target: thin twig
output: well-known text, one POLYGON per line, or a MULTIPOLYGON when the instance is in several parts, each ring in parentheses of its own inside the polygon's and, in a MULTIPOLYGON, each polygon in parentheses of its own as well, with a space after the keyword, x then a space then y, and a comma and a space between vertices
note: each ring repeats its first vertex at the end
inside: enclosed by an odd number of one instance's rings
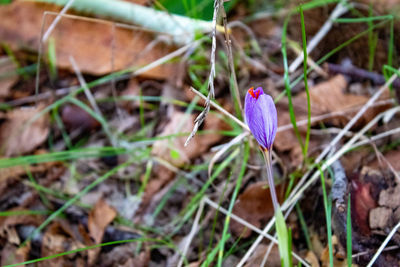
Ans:
POLYGON ((184 238, 183 242, 184 246, 184 248, 183 248, 180 260, 177 266, 180 267, 182 266, 187 253, 190 246, 190 244, 192 240, 196 234, 199 228, 199 223, 204 207, 204 200, 203 198, 200 202, 199 207, 194 220, 191 230, 188 236, 184 238))
POLYGON ((225 40, 225 44, 227 51, 228 57, 228 61, 230 73, 229 77, 232 77, 233 81, 233 87, 235 94, 236 101, 238 104, 241 111, 243 110, 241 102, 241 98, 238 86, 235 70, 232 51, 232 46, 230 38, 230 35, 228 31, 227 22, 227 18, 225 10, 223 5, 222 0, 217 0, 220 1, 223 25, 224 27, 225 40))
POLYGON ((215 97, 214 83, 215 73, 215 62, 216 40, 216 36, 217 20, 219 12, 220 4, 220 0, 214 0, 214 9, 212 25, 212 44, 210 61, 211 67, 208 80, 208 85, 209 93, 207 97, 204 110, 201 112, 195 120, 195 124, 191 133, 188 137, 184 145, 187 146, 189 142, 195 135, 199 127, 203 122, 208 114, 210 109, 210 104, 211 100, 215 97))
POLYGON ((373 136, 365 140, 360 141, 352 145, 349 149, 351 150, 357 147, 365 145, 383 138, 398 133, 400 133, 400 127, 399 127, 381 133, 373 136))
MULTIPOLYGON (((328 63, 328 71, 333 74, 341 74, 345 75, 351 79, 351 82, 362 82, 367 80, 371 82, 373 85, 380 86, 384 84, 386 80, 384 76, 380 74, 362 69, 357 67, 352 64, 350 60, 345 60, 340 64, 328 63)), ((392 84, 394 88, 400 88, 400 80, 398 77, 392 84)))
POLYGON ((41 42, 46 42, 48 38, 58 23, 61 19, 63 15, 67 12, 72 5, 75 0, 69 0, 51 24, 48 28, 43 37, 41 40, 41 42))
POLYGON ((387 244, 400 227, 400 221, 392 230, 386 238, 382 243, 381 245, 371 260, 368 264, 367 267, 371 267, 380 255, 386 246, 387 244))
POLYGON ((237 136, 229 142, 222 147, 212 158, 210 161, 208 169, 208 176, 211 177, 211 175, 212 169, 214 165, 225 152, 226 152, 234 145, 239 143, 244 138, 249 135, 250 132, 244 132, 237 136))
MULTIPOLYGON (((74 61, 73 55, 69 57, 70 62, 79 81, 81 86, 84 90, 84 92, 87 98, 93 109, 98 116, 103 117, 103 116, 88 86, 81 72, 80 71, 78 66, 75 60, 74 61)), ((115 147, 117 146, 117 143, 108 126, 109 125, 103 124, 103 129, 108 137, 112 145, 115 147)))
MULTIPOLYGON (((325 70, 323 70, 309 55, 307 59, 307 64, 313 69, 321 76, 325 78, 328 78, 328 72, 327 74, 325 70)), ((299 47, 297 43, 293 41, 289 41, 288 43, 289 47, 290 48, 299 56, 303 55, 304 58, 304 55, 303 50, 299 47)))
MULTIPOLYGON (((116 110, 117 115, 121 122, 123 120, 124 116, 118 104, 116 98, 117 98, 116 81, 114 77, 111 81, 111 87, 110 85, 112 95, 113 97, 114 103, 116 110)), ((112 25, 112 33, 111 52, 111 72, 114 72, 115 66, 116 43, 115 37, 116 35, 116 25, 114 22, 112 25)))

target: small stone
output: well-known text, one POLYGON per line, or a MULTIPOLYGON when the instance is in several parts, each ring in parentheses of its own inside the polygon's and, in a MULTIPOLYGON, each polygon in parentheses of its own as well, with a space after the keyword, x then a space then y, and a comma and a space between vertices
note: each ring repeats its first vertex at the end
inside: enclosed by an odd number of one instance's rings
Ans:
POLYGON ((391 207, 389 208, 395 209, 400 206, 400 185, 398 185, 394 188, 389 188, 380 192, 379 199, 379 205, 382 206, 391 207))
POLYGON ((369 220, 370 228, 373 229, 384 229, 388 227, 391 227, 392 223, 392 216, 393 214, 392 209, 385 207, 379 207, 372 209, 369 214, 369 220))

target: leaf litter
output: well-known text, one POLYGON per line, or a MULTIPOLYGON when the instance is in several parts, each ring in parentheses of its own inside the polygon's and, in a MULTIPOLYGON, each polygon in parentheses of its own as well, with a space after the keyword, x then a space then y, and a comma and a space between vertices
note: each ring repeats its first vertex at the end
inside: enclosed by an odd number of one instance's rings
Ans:
MULTIPOLYGON (((1 161, 9 163, 12 159, 24 159, 23 164, 0 169, 0 231, 1 265, 12 264, 78 249, 82 251, 38 262, 42 266, 162 266, 179 260, 181 244, 188 246, 184 264, 197 267, 213 255, 221 241, 225 217, 207 204, 195 227, 196 213, 204 195, 225 209, 229 207, 245 152, 250 154, 250 160, 243 170, 244 178, 231 212, 261 230, 272 219, 273 211, 263 178, 265 172, 253 141, 244 137, 224 151, 224 145, 243 132, 240 127, 217 111, 211 111, 188 147, 183 145, 203 107, 188 89, 192 86, 199 90, 206 85, 212 51, 206 42, 192 47, 177 59, 147 70, 138 77, 129 78, 119 75, 90 88, 103 116, 100 120, 87 111, 53 92, 61 87, 73 93, 78 83, 71 65, 70 56, 75 59, 88 84, 115 71, 132 68, 128 73, 167 55, 176 48, 158 35, 142 29, 123 27, 112 22, 83 17, 78 13, 69 12, 58 23, 50 36, 55 44, 55 59, 48 56, 48 43, 43 44, 43 60, 39 75, 39 94, 50 92, 51 98, 37 103, 27 99, 24 106, 6 106, 0 114, 0 135, 1 161), (129 166, 111 176, 53 219, 37 236, 28 236, 47 218, 103 174, 129 159, 129 166), (97 150, 106 146, 111 153, 101 157, 94 152, 86 159, 81 158, 80 148, 97 150), (133 239, 141 241, 83 250, 90 246, 133 239), (103 130, 104 121, 118 141, 112 145, 103 130), (65 156, 46 159, 47 163, 35 162, 41 157, 65 151, 65 156), (209 162, 220 148, 224 152, 209 169, 209 162), (53 62, 59 74, 55 82, 49 73, 53 62), (59 100, 65 101, 38 116, 51 103, 59 100), (238 158, 230 159, 233 151, 238 151, 238 158), (24 246, 20 246, 29 237, 30 241, 24 246), (116 152, 122 148, 129 152, 116 152)), ((292 190, 319 154, 367 102, 384 80, 380 72, 387 59, 389 38, 388 28, 380 27, 368 37, 362 37, 326 61, 328 77, 312 71, 309 76, 312 121, 309 153, 305 159, 291 124, 286 96, 277 102, 279 128, 274 148, 274 170, 282 203, 293 199, 286 190, 292 190), (373 59, 365 49, 373 42, 377 38, 373 59)), ((399 115, 393 114, 378 121, 361 140, 370 140, 362 147, 353 149, 339 159, 343 164, 342 171, 334 169, 324 173, 328 190, 332 190, 332 215, 334 266, 348 266, 346 255, 346 211, 351 207, 353 263, 365 267, 400 218, 400 209, 398 171, 398 133, 371 141, 374 136, 398 129, 399 115), (345 186, 336 186, 340 174, 345 181, 345 186), (349 194, 351 205, 347 207, 349 194)), ((241 96, 252 86, 263 86, 268 93, 276 97, 283 91, 283 69, 280 51, 283 17, 289 10, 287 6, 260 17, 247 17, 256 10, 249 4, 239 3, 227 18, 242 21, 231 28, 235 64, 241 96)), ((0 39, 15 52, 22 68, 37 62, 42 19, 47 30, 55 15, 42 16, 44 11, 60 11, 59 7, 22 1, 13 2, 0 8, 0 39)), ((286 221, 292 230, 293 250, 312 266, 329 266, 330 259, 321 187, 317 184, 311 184, 297 203, 302 214, 292 211, 286 221)), ((217 33, 215 92, 216 102, 236 116, 242 117, 228 88, 232 83, 222 34, 217 33)), ((231 218, 223 256, 224 265, 237 265, 258 234, 231 218)), ((333 28, 309 56, 314 61, 356 34, 368 29, 368 24, 354 24, 334 23, 333 28)), ((0 97, 5 103, 34 95, 35 77, 27 75, 12 75, 0 80, 0 97)), ((346 134, 344 140, 354 137, 359 130, 389 109, 395 107, 394 92, 386 91, 346 134)), ((246 261, 246 266, 281 266, 278 249, 265 239, 246 261)), ((294 108, 300 134, 304 140, 307 132, 307 98, 302 84, 292 87, 294 108)), ((305 11, 307 37, 310 41, 334 8, 333 4, 305 11)), ((388 247, 375 262, 376 266, 398 266, 400 235, 394 232, 388 247)), ((398 0, 381 2, 357 1, 374 7, 374 14, 385 14, 399 6, 398 0)), ((287 27, 291 42, 300 42, 298 16, 294 15, 287 27)), ((0 51, 1 57, 7 61, 0 73, 20 72, 8 53, 0 51)), ((81 93, 73 97, 85 104, 91 100, 81 93)), ((363 4, 353 6, 362 14, 368 14, 363 4)), ((291 49, 288 54, 290 63, 298 56, 291 49)), ((395 22, 394 31, 396 39, 399 29, 395 22)), ((400 51, 395 42, 395 56, 400 51)), ((348 12, 342 17, 357 16, 348 12)))

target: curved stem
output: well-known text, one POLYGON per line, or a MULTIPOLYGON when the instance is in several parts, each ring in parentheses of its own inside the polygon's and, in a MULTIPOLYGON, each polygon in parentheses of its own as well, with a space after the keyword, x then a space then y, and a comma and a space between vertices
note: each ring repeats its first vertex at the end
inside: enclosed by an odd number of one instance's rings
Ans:
POLYGON ((278 201, 274 183, 273 173, 272 168, 272 163, 271 150, 263 149, 261 149, 265 160, 267 172, 267 178, 270 190, 272 200, 275 214, 280 208, 279 207, 279 203, 278 201))

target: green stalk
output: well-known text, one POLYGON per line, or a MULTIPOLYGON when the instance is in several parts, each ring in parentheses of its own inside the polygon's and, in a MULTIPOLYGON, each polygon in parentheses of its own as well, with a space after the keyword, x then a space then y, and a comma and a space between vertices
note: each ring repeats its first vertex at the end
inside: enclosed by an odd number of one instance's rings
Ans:
POLYGON ((288 99, 288 104, 290 119, 291 123, 292 123, 295 134, 303 151, 304 151, 304 145, 297 126, 292 99, 290 82, 288 66, 287 59, 286 40, 286 36, 287 26, 291 16, 290 14, 286 20, 285 20, 283 28, 282 39, 281 44, 282 42, 282 48, 281 50, 283 58, 284 70, 284 77, 285 91, 287 95, 288 99))
POLYGON ((272 200, 274 208, 275 218, 276 218, 275 223, 276 230, 278 237, 278 245, 282 266, 287 267, 292 267, 291 246, 291 241, 290 232, 286 226, 285 219, 279 205, 275 188, 273 176, 271 154, 271 150, 267 150, 261 149, 265 160, 267 171, 267 177, 269 185, 272 200))
MULTIPOLYGON (((178 44, 187 44, 194 40, 195 32, 199 31, 210 32, 212 31, 212 21, 196 20, 183 16, 172 14, 126 1, 116 0, 77 0, 72 3, 71 8, 79 12, 105 18, 111 18, 114 20, 130 24, 135 24, 147 29, 154 31, 168 34, 174 36, 173 40, 178 44)), ((36 2, 42 2, 65 6, 70 0, 30 0, 36 2)), ((220 31, 222 29, 218 27, 220 31)))

